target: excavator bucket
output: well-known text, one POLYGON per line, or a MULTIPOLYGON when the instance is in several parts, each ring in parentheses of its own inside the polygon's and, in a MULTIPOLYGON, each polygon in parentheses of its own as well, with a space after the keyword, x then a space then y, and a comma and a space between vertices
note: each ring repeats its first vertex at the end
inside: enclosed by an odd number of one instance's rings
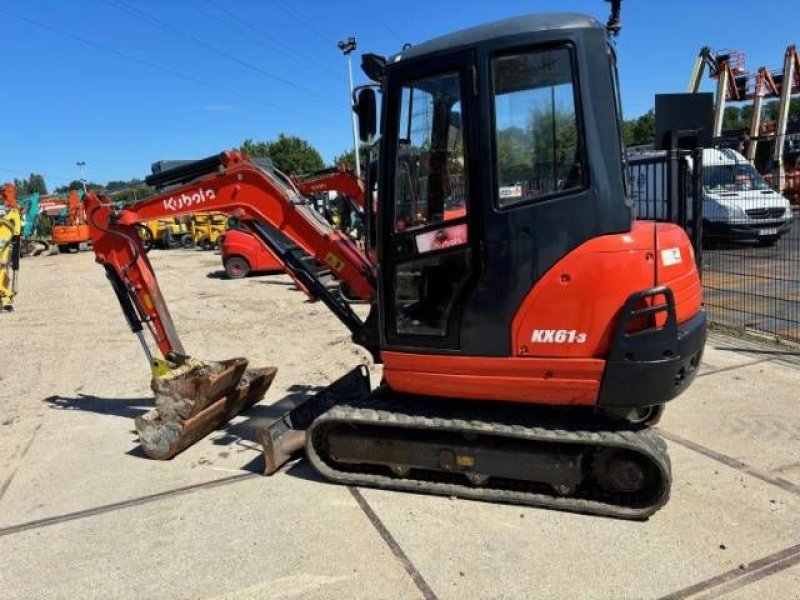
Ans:
POLYGON ((143 450, 150 457, 161 460, 168 460, 262 399, 277 373, 277 369, 272 367, 248 369, 248 361, 242 357, 218 362, 206 362, 188 358, 180 364, 170 363, 166 368, 155 365, 151 387, 155 395, 155 408, 135 420, 135 424, 143 450))

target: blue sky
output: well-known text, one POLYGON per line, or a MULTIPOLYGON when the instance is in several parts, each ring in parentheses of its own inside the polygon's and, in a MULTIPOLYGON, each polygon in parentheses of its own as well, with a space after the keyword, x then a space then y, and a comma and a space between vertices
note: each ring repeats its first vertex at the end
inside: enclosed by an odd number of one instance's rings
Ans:
MULTIPOLYGON (((365 1, 217 0, 0 0, 3 31, 5 88, 0 96, 3 119, 0 153, 0 179, 42 172, 51 188, 79 176, 75 161, 87 161, 87 179, 101 182, 147 175, 151 163, 160 159, 200 158, 237 145, 247 138, 271 139, 281 132, 299 135, 313 143, 328 161, 352 144, 347 97, 346 63, 334 43, 354 34, 360 47, 353 57, 357 83, 363 80, 358 66, 360 52, 393 53, 405 42, 417 43, 444 33, 506 17, 537 12, 569 11, 590 13, 605 21, 609 5, 599 0, 495 0, 406 0, 402 2, 365 1)), ((623 30, 618 43, 625 117, 637 116, 652 106, 654 93, 684 91, 694 58, 702 45, 745 50, 749 69, 779 66, 786 46, 799 41, 797 0, 780 0, 770 3, 767 14, 754 13, 752 0, 720 0, 660 2, 653 0, 623 1, 623 30)))

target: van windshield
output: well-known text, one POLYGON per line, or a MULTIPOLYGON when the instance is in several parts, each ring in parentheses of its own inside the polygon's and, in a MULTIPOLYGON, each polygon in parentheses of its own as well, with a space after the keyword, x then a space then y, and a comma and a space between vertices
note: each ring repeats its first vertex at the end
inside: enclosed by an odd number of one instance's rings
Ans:
POLYGON ((747 163, 704 166, 702 170, 703 174, 703 188, 709 191, 727 191, 736 192, 756 190, 769 190, 769 185, 752 165, 747 163))

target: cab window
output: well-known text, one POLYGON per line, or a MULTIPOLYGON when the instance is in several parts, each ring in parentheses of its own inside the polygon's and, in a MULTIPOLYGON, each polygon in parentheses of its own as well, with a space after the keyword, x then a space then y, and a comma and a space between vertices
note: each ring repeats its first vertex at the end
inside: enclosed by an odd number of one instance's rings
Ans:
POLYGON ((395 231, 400 232, 466 216, 466 175, 459 77, 456 72, 416 80, 404 86, 401 91, 401 111, 398 135, 397 163, 395 169, 395 231))
POLYGON ((497 202, 501 208, 546 196, 584 188, 584 165, 577 117, 571 53, 567 47, 498 56, 492 60, 492 75, 494 99, 497 202))

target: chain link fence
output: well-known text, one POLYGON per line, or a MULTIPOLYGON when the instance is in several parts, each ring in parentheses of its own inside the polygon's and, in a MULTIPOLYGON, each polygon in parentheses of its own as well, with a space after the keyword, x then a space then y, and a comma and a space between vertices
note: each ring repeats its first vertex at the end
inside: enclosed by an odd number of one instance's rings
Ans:
MULTIPOLYGON (((674 152, 640 150, 629 155, 629 169, 632 198, 639 218, 680 223, 695 240, 703 278, 705 305, 711 322, 741 332, 765 334, 781 340, 800 343, 800 225, 794 223, 795 208, 782 190, 788 185, 788 177, 764 177, 741 151, 744 144, 740 140, 711 148, 674 152)), ((794 197, 790 186, 788 195, 794 197)))

